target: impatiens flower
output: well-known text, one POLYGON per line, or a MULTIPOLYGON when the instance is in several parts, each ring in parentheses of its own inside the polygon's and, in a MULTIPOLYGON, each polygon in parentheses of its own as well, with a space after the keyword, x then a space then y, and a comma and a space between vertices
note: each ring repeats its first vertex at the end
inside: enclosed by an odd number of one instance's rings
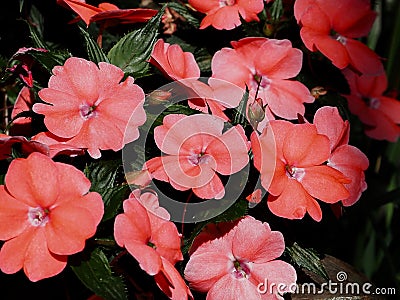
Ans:
POLYGON ((332 167, 340 171, 347 177, 351 179, 351 183, 344 184, 350 194, 348 198, 342 200, 343 206, 348 206, 352 205, 359 200, 362 192, 366 190, 367 186, 364 172, 368 167, 369 163, 367 157, 357 148, 348 144, 349 138, 349 125, 348 121, 344 121, 339 114, 338 109, 334 107, 321 107, 315 114, 313 123, 314 123, 319 134, 323 134, 329 137, 331 153, 327 165, 332 167))
POLYGON ((285 248, 283 236, 280 232, 271 230, 267 223, 263 223, 247 215, 236 226, 227 233, 217 238, 200 245, 190 257, 185 269, 185 279, 189 281, 189 286, 197 291, 207 293, 207 299, 211 300, 228 299, 249 299, 253 300, 262 299, 284 299, 279 293, 286 293, 292 290, 297 278, 295 269, 289 264, 276 258, 282 255, 285 248), (268 285, 265 289, 266 293, 261 293, 258 287, 264 283, 268 285), (283 288, 277 289, 278 284, 283 288))
POLYGON ((383 95, 387 88, 387 78, 385 73, 379 76, 368 76, 366 75, 358 76, 353 72, 347 69, 343 72, 350 86, 350 95, 343 95, 348 101, 348 105, 351 112, 358 117, 365 126, 365 131, 366 135, 374 139, 383 140, 387 140, 394 143, 400 135, 400 101, 396 99, 383 95))
POLYGON ((250 91, 250 99, 262 98, 263 106, 267 106, 277 116, 287 119, 297 119, 298 114, 303 115, 305 111, 303 103, 312 103, 314 100, 306 86, 299 82, 289 79, 294 77, 300 72, 302 64, 302 52, 298 49, 292 48, 292 43, 288 40, 281 40, 262 38, 244 38, 237 42, 231 42, 234 49, 224 48, 216 53, 212 60, 212 77, 226 80, 244 89, 247 85, 250 91))
POLYGON ((139 262, 141 268, 150 275, 154 275, 160 272, 162 268, 162 263, 161 256, 169 261, 174 265, 183 258, 180 248, 180 236, 174 223, 160 217, 149 211, 135 198, 129 198, 123 202, 124 213, 117 216, 115 220, 114 229, 114 236, 118 245, 126 248, 129 253, 139 262))
POLYGON ((128 76, 125 81, 121 82, 124 76, 123 72, 120 68, 101 61, 98 66, 92 62, 80 58, 72 57, 67 59, 64 66, 55 66, 47 88, 40 90, 38 94, 47 104, 37 103, 33 106, 34 112, 45 115, 44 122, 48 130, 54 135, 63 139, 68 139, 69 144, 77 147, 86 149, 92 158, 99 158, 101 154, 100 150, 112 150, 117 151, 122 149, 124 145, 137 139, 139 135, 138 127, 145 122, 146 116, 143 108, 144 98, 144 92, 138 85, 134 84, 134 79, 128 76))
POLYGON ((149 62, 159 69, 166 76, 174 80, 179 80, 189 78, 194 78, 196 79, 200 77, 200 70, 195 59, 193 54, 190 52, 184 52, 180 46, 176 44, 171 46, 169 43, 165 43, 161 38, 155 43, 149 62))
POLYGON ((246 22, 255 21, 259 21, 257 14, 263 10, 264 6, 263 0, 210 0, 206 1, 196 0, 189 0, 189 4, 199 11, 206 14, 200 25, 200 29, 203 29, 211 25, 215 28, 221 30, 223 29, 230 30, 242 24, 240 18, 241 16, 246 22))
MULTIPOLYGON (((139 193, 135 191, 133 196, 123 202, 124 213, 117 216, 114 225, 114 236, 118 245, 125 247, 130 254, 139 262, 140 267, 150 275, 154 275, 157 283, 161 290, 169 297, 175 300, 191 298, 191 293, 178 272, 173 266, 183 258, 180 248, 181 243, 181 239, 174 223, 158 216, 144 207, 141 202, 146 201, 142 195, 139 201, 136 196, 139 193)), ((161 212, 159 207, 157 213, 161 212)))
POLYGON ((145 167, 151 174, 153 178, 170 183, 175 189, 184 191, 190 189, 200 198, 207 199, 219 199, 224 196, 225 190, 221 180, 217 174, 230 175, 239 171, 245 167, 249 160, 248 153, 249 147, 243 128, 239 125, 233 127, 223 133, 224 121, 214 116, 201 114, 188 116, 180 114, 171 114, 164 117, 163 125, 154 128, 154 137, 157 145, 164 154, 160 157, 156 157, 146 162, 145 167))
POLYGON ((339 171, 324 164, 330 158, 330 143, 327 136, 319 134, 314 124, 293 124, 287 121, 279 120, 272 120, 259 137, 254 132, 251 140, 255 166, 261 172, 261 184, 269 193, 267 200, 268 206, 272 213, 278 216, 290 219, 302 219, 307 211, 314 220, 320 221, 322 217, 322 212, 316 198, 327 203, 334 203, 349 198, 350 194, 344 185, 351 181, 339 171), (275 157, 268 154, 274 153, 270 148, 276 145, 275 166, 271 168, 271 161, 275 157))
POLYGON ((379 75, 383 72, 383 68, 379 58, 369 47, 356 39, 368 35, 377 14, 371 8, 370 0, 296 0, 294 6, 294 13, 297 21, 302 27, 300 32, 302 40, 307 48, 312 51, 319 51, 332 61, 333 64, 340 69, 350 66, 359 72, 371 75, 379 75))
POLYGON ((39 153, 33 153, 26 159, 16 159, 11 162, 5 178, 5 186, 0 186, 0 215, 2 222, 0 226, 0 239, 6 241, 0 251, 0 269, 5 273, 10 274, 15 273, 22 268, 27 276, 32 281, 36 281, 56 275, 64 269, 67 263, 68 256, 84 250, 86 240, 94 235, 97 227, 103 215, 103 202, 100 195, 94 192, 89 192, 90 182, 81 171, 72 166, 52 161, 49 157, 39 153))

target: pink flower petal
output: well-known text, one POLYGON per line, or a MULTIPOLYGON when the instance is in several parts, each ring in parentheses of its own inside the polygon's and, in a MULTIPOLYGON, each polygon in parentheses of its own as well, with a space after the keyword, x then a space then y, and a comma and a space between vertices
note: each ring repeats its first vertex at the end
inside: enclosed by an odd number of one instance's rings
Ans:
POLYGON ((348 121, 344 121, 340 115, 336 107, 329 107, 325 106, 317 110, 315 114, 313 123, 317 128, 318 133, 325 135, 329 138, 331 152, 337 147, 343 144, 347 144, 349 140, 349 125, 348 121))
POLYGON ((58 177, 53 175, 59 173, 53 161, 47 156, 34 152, 26 159, 16 159, 11 162, 10 166, 5 178, 7 189, 13 197, 21 201, 34 208, 40 206, 46 208, 54 204, 58 197, 60 192, 58 188, 58 177), (23 176, 20 174, 26 174, 23 176))
POLYGON ((278 257, 281 256, 285 248, 283 236, 280 232, 272 231, 267 223, 263 223, 249 216, 241 220, 236 228, 232 243, 232 252, 236 259, 244 259, 259 264, 265 263, 278 257))
POLYGON ((218 177, 215 172, 214 174, 210 181, 206 184, 205 185, 193 188, 192 189, 195 195, 200 198, 205 199, 219 199, 223 198, 225 194, 225 190, 223 185, 219 177, 218 177))
POLYGON ((328 166, 323 165, 319 166, 310 167, 306 168, 305 175, 301 182, 305 190, 312 196, 322 201, 329 203, 334 203, 345 199, 349 197, 349 193, 343 184, 346 183, 350 183, 350 179, 344 176, 340 171, 336 170, 328 166))
POLYGON ((193 299, 193 297, 190 290, 183 279, 180 274, 169 261, 161 257, 163 265, 161 272, 155 275, 154 278, 158 286, 169 298, 174 300, 185 299, 193 299), (166 279, 169 278, 169 280, 166 279))
POLYGON ((4 186, 0 186, 0 219, 5 221, 0 222, 0 240, 8 240, 17 236, 27 229, 30 225, 28 221, 28 215, 29 207, 26 203, 19 201, 11 196, 6 190, 4 186))
POLYGON ((299 124, 294 126, 293 130, 286 136, 283 148, 283 155, 288 165, 292 165, 296 167, 305 167, 319 165, 328 160, 330 153, 329 140, 326 136, 317 134, 317 130, 315 126, 310 124, 299 124))
POLYGON ((206 149, 206 153, 211 155, 215 159, 216 163, 215 171, 223 175, 230 175, 239 171, 245 167, 249 163, 249 158, 247 152, 249 151, 247 138, 245 135, 244 129, 239 125, 236 126, 231 128, 227 131, 220 137, 215 139, 208 145, 206 149))
POLYGON ((34 282, 42 279, 54 276, 60 273, 66 266, 68 257, 64 256, 57 255, 50 252, 47 246, 45 233, 44 230, 37 230, 33 236, 31 241, 26 251, 24 263, 24 269, 25 273, 30 280, 34 282))
POLYGON ((351 64, 355 69, 363 74, 370 75, 378 76, 385 72, 381 61, 378 55, 366 45, 357 40, 347 39, 345 45, 344 45, 347 51, 350 58, 351 64))
POLYGON ((322 212, 318 204, 315 199, 311 197, 308 193, 302 186, 300 183, 293 179, 288 180, 285 188, 279 196, 275 196, 269 195, 267 200, 268 206, 272 213, 278 216, 290 219, 302 219, 307 211, 311 208, 314 213, 314 205, 318 207, 319 211, 311 216, 317 221, 320 221, 322 217, 322 212))
POLYGON ((36 232, 36 228, 31 227, 26 230, 16 237, 4 243, 1 249, 0 254, 0 268, 4 273, 8 274, 12 274, 18 272, 24 266, 25 254, 36 232))
POLYGON ((207 300, 213 300, 248 299, 256 300, 261 299, 261 294, 257 290, 256 286, 246 279, 235 279, 231 274, 227 274, 217 281, 212 287, 209 291, 207 295, 207 300))

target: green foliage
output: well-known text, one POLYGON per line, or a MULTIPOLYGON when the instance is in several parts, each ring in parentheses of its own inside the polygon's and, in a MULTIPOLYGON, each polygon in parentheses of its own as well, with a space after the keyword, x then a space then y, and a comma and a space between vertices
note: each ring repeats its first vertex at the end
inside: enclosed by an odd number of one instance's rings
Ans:
POLYGON ((71 268, 83 284, 97 295, 108 300, 124 300, 128 299, 125 285, 121 277, 113 275, 110 265, 106 256, 100 249, 96 248, 90 254, 86 253, 75 255, 71 260, 71 268))
POLYGON ((300 267, 308 270, 329 281, 329 277, 319 257, 315 251, 311 249, 306 249, 301 247, 295 242, 291 247, 287 246, 285 250, 295 264, 300 267))
POLYGON ((121 68, 127 75, 131 75, 135 78, 146 76, 149 68, 148 58, 149 59, 154 45, 157 39, 159 26, 165 7, 163 7, 143 28, 130 32, 118 41, 111 49, 108 54, 109 62, 121 68))
POLYGON ((200 23, 198 19, 192 15, 187 7, 182 4, 178 2, 168 2, 167 5, 170 8, 174 10, 183 17, 185 18, 188 23, 196 28, 200 27, 200 23))
POLYGON ((81 27, 79 27, 79 28, 84 39, 85 40, 86 48, 88 54, 88 58, 92 61, 96 63, 103 62, 109 62, 108 58, 106 55, 96 42, 92 38, 88 32, 88 31, 81 27))
POLYGON ((86 176, 92 183, 90 191, 99 193, 102 197, 105 206, 104 212, 103 221, 113 218, 117 213, 123 201, 129 193, 130 189, 128 185, 124 184, 117 185, 117 181, 119 172, 122 165, 120 160, 111 160, 109 161, 101 161, 92 163, 86 167, 84 172, 86 176))

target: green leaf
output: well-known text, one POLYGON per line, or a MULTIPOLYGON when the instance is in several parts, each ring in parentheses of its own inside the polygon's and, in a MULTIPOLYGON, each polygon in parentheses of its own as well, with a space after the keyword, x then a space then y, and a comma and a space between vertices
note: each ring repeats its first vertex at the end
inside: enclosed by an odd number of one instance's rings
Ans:
POLYGON ((30 36, 34 44, 34 47, 50 50, 46 52, 36 51, 32 50, 27 52, 29 54, 43 66, 47 71, 51 73, 54 66, 60 65, 64 65, 65 60, 72 56, 68 51, 64 50, 52 50, 46 43, 43 39, 41 35, 38 31, 37 28, 27 23, 29 27, 30 32, 30 36))
POLYGON ((188 23, 196 28, 197 28, 201 25, 200 24, 199 20, 192 15, 187 7, 182 4, 178 2, 170 2, 166 5, 170 8, 174 10, 183 17, 185 18, 188 23))
POLYGON ((239 104, 239 105, 235 111, 235 114, 233 120, 232 125, 242 124, 244 127, 247 126, 247 119, 246 115, 247 104, 249 97, 249 91, 246 85, 246 90, 239 104))
POLYGON ((104 212, 103 221, 113 218, 117 213, 122 204, 130 190, 128 185, 120 185, 116 184, 117 175, 119 170, 122 165, 120 160, 111 160, 107 161, 101 161, 93 163, 86 167, 84 172, 86 176, 92 183, 90 191, 99 193, 102 197, 104 204, 104 212))
POLYGON ((97 295, 108 300, 124 300, 128 299, 126 289, 122 278, 117 276, 113 275, 107 258, 103 252, 99 249, 96 249, 90 253, 88 257, 83 256, 86 254, 79 254, 78 256, 74 256, 71 260, 71 268, 83 284, 97 295))
POLYGON ((290 247, 286 247, 285 251, 291 258, 296 265, 302 268, 304 268, 312 272, 325 279, 325 280, 329 280, 329 277, 323 265, 321 260, 317 254, 314 250, 300 247, 296 242, 290 247))
POLYGON ((159 25, 165 9, 165 6, 142 28, 129 33, 119 40, 108 53, 109 62, 121 68, 126 74, 131 75, 136 78, 145 76, 149 68, 148 60, 150 57, 152 50, 157 38, 159 25))
POLYGON ((106 55, 97 43, 92 38, 88 32, 83 28, 79 26, 79 28, 84 39, 85 40, 86 48, 88 55, 89 60, 90 60, 96 63, 96 64, 100 62, 109 62, 109 61, 106 55))
POLYGON ((121 207, 122 203, 127 197, 130 191, 131 191, 128 185, 124 184, 126 185, 123 185, 115 186, 111 188, 106 190, 102 197, 105 205, 104 215, 102 220, 105 221, 110 219, 116 216, 120 207, 121 207))
POLYGON ((270 13, 271 11, 271 17, 275 20, 279 20, 281 16, 282 16, 284 11, 283 9, 283 5, 282 0, 275 0, 272 5, 271 8, 270 13))

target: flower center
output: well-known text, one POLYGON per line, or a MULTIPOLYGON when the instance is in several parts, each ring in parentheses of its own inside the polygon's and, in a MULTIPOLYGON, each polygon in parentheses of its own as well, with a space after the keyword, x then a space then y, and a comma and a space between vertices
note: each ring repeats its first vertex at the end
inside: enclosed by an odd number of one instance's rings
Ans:
POLYGON ((29 208, 28 215, 28 219, 32 226, 36 227, 43 226, 49 221, 49 213, 50 213, 49 209, 45 208, 44 210, 42 207, 38 207, 34 208, 29 208))
POLYGON ((379 99, 375 98, 370 98, 369 101, 369 107, 373 109, 378 109, 380 107, 380 103, 379 99))
POLYGON ((246 262, 238 260, 236 260, 233 262, 234 268, 231 274, 237 279, 244 279, 242 278, 248 279, 250 275, 250 269, 246 262))
POLYGON ((156 245, 153 243, 149 241, 147 243, 148 246, 154 249, 156 249, 156 245))
POLYGON ((209 156, 202 152, 203 153, 193 154, 188 157, 188 161, 192 164, 197 166, 201 164, 207 164, 210 158, 209 156))
POLYGON ((301 181, 303 178, 305 174, 305 170, 302 168, 298 168, 294 166, 288 165, 285 166, 286 173, 289 178, 296 179, 297 181, 301 181))
POLYGON ((219 2, 219 6, 221 7, 228 6, 232 6, 236 4, 236 1, 234 0, 220 0, 219 2))
POLYGON ((86 103, 80 106, 80 113, 82 118, 87 119, 94 117, 97 115, 96 109, 97 107, 96 105, 92 105, 92 106, 86 103))

